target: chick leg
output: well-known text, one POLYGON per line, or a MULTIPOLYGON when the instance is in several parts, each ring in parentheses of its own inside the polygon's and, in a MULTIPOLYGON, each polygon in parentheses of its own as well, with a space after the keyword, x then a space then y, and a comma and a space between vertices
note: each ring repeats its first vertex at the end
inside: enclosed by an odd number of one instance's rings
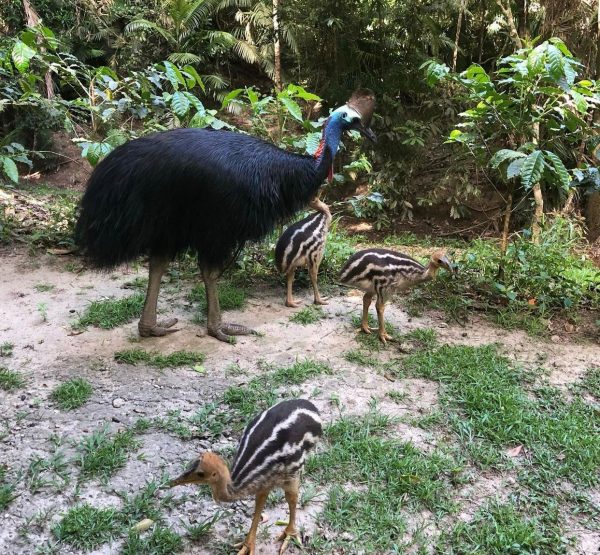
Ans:
POLYGON ((226 324, 222 322, 218 296, 217 281, 219 272, 202 269, 202 273, 205 284, 206 297, 207 303, 207 328, 208 334, 223 342, 234 342, 231 336, 238 335, 246 335, 257 333, 252 330, 242 325, 236 324, 226 324))
POLYGON ((286 300, 285 305, 291 308, 296 308, 301 305, 301 301, 295 301, 293 298, 292 286, 293 284, 295 273, 295 268, 291 268, 286 274, 287 286, 286 300))
POLYGON ((309 258, 308 263, 308 269, 311 282, 313 288, 314 296, 314 305, 324 305, 328 304, 326 298, 321 298, 318 287, 318 272, 320 264, 320 260, 318 256, 313 257, 315 258, 309 258))
POLYGON ((158 336, 162 336, 179 330, 171 327, 179 321, 175 318, 163 322, 157 323, 157 304, 161 281, 161 279, 167 268, 170 260, 167 258, 151 256, 149 260, 149 277, 146 297, 142 314, 138 324, 139 335, 143 337, 158 336))
POLYGON ((387 341, 393 338, 386 332, 385 327, 384 315, 385 307, 385 300, 382 294, 378 294, 376 302, 376 308, 378 319, 378 323, 379 327, 378 334, 380 341, 385 344, 387 341))
POLYGON ((301 538, 295 526, 298 495, 299 484, 299 480, 295 479, 288 484, 285 488, 285 495, 289 508, 289 519, 288 524, 278 539, 279 541, 283 541, 279 551, 279 555, 283 555, 289 544, 291 538, 295 538, 301 545, 301 538))
POLYGON ((265 505, 269 490, 263 490, 258 492, 257 493, 255 499, 255 508, 251 526, 249 532, 241 546, 241 549, 239 550, 237 555, 254 555, 257 531, 258 526, 261 520, 261 515, 265 505))
POLYGON ((371 333, 368 322, 368 312, 372 301, 373 295, 372 293, 366 293, 363 297, 363 312, 361 325, 361 329, 364 333, 369 334, 371 333))

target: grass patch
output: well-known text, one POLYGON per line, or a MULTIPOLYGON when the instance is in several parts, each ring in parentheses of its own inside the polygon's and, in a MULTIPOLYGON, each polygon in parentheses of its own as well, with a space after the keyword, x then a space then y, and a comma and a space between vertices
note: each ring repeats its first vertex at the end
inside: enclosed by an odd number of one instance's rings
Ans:
POLYGON ((17 372, 9 370, 8 368, 2 366, 0 369, 0 389, 7 391, 11 391, 22 387, 25 385, 25 381, 21 374, 17 372))
MULTIPOLYGON (((378 323, 373 316, 369 314, 368 322, 372 332, 371 334, 365 334, 360 328, 362 319, 361 316, 352 316, 352 326, 357 329, 356 339, 363 347, 373 351, 378 351, 387 347, 379 340, 377 331, 378 327, 378 323)), ((394 326, 388 322, 385 322, 385 330, 392 338, 392 340, 397 341, 402 337, 394 326)))
POLYGON ((80 454, 77 462, 81 468, 81 476, 87 478, 99 477, 105 480, 124 466, 131 452, 140 447, 140 442, 135 438, 133 430, 120 431, 113 435, 108 432, 107 428, 103 428, 84 438, 77 447, 80 454))
POLYGON ((161 369, 195 365, 200 364, 205 360, 205 355, 199 352, 181 351, 176 351, 166 355, 154 352, 149 352, 139 348, 115 352, 114 359, 118 362, 134 365, 139 364, 143 364, 161 369))
POLYGON ((7 341, 0 344, 0 357, 10 357, 13 355, 14 345, 13 343, 7 341))
POLYGON ((65 486, 69 485, 68 461, 64 453, 58 449, 47 458, 37 456, 33 457, 28 466, 26 474, 26 481, 30 491, 35 494, 42 489, 48 487, 52 487, 54 491, 59 492, 63 491, 65 486))
POLYGON ((15 493, 16 484, 8 481, 6 477, 6 467, 0 465, 0 511, 5 510, 16 497, 15 493))
POLYGON ((76 378, 67 381, 55 388, 52 393, 51 397, 59 406, 62 410, 72 410, 80 407, 86 403, 93 393, 93 389, 91 385, 87 380, 80 378, 76 378))
POLYGON ((38 292, 50 292, 54 290, 55 286, 51 284, 42 283, 34 285, 34 289, 38 292))
POLYGON ((536 471, 538 479, 550 484, 560 478, 568 479, 591 486, 600 482, 600 413, 577 396, 570 402, 565 401, 558 390, 546 387, 533 389, 533 397, 520 383, 532 378, 497 353, 494 347, 443 346, 437 349, 417 353, 404 360, 405 368, 417 376, 438 381, 443 385, 440 391, 441 402, 448 407, 448 420, 465 446, 479 464, 496 466, 510 461, 503 453, 508 448, 521 444, 531 456, 518 458, 518 464, 536 471))
POLYGON ((244 422, 277 402, 282 397, 276 390, 285 385, 298 385, 312 378, 322 374, 332 374, 333 370, 325 364, 308 360, 297 362, 289 367, 283 367, 260 375, 252 379, 245 386, 231 386, 224 392, 223 402, 236 411, 240 419, 244 422))
POLYGON ((51 530, 58 541, 85 551, 91 550, 113 539, 118 534, 119 528, 117 511, 113 508, 100 509, 87 504, 83 504, 71 508, 51 530))
POLYGON ((162 498, 157 496, 162 484, 153 481, 147 483, 141 491, 132 496, 123 495, 123 506, 120 511, 119 517, 121 522, 127 527, 131 527, 142 520, 147 518, 156 522, 162 520, 161 508, 169 504, 172 498, 170 494, 162 498))
POLYGON ((540 516, 529 516, 511 503, 492 502, 482 509, 468 522, 459 522, 452 531, 443 533, 436 547, 436 553, 501 555, 512 554, 566 554, 568 551, 566 543, 556 522, 556 515, 541 514, 540 516))
POLYGON ((375 367, 379 366, 379 361, 369 354, 359 349, 355 349, 344 353, 344 359, 349 362, 363 366, 371 367, 375 367))
MULTIPOLYGON (((223 279, 218 285, 218 292, 219 304, 222 311, 239 310, 243 309, 246 305, 247 301, 247 290, 242 286, 223 279)), ((189 301, 197 303, 202 314, 206 315, 207 309, 205 287, 203 283, 198 283, 192 290, 189 296, 189 301)))
POLYGON ((292 315, 289 319, 290 322, 297 323, 303 325, 309 325, 314 323, 325 317, 325 315, 321 307, 321 306, 310 305, 310 306, 305 307, 300 310, 292 315))
POLYGON ((169 555, 183 551, 183 538, 167 527, 156 526, 149 535, 142 536, 138 533, 131 530, 121 550, 121 555, 169 555))
POLYGON ((98 327, 104 329, 112 329, 140 317, 143 308, 145 297, 143 293, 139 292, 130 296, 119 299, 110 299, 92 302, 86 309, 74 326, 77 328, 84 328, 88 326, 98 327))
POLYGON ((401 404, 402 403, 408 398, 408 393, 399 391, 393 390, 386 393, 386 396, 391 400, 397 404, 401 404))
POLYGON ((335 484, 330 491, 323 515, 328 527, 339 533, 345 532, 351 534, 352 551, 385 552, 401 537, 406 527, 401 511, 413 505, 422 506, 436 512, 447 512, 453 507, 449 497, 448 476, 454 475, 461 470, 451 458, 437 452, 426 454, 422 453, 412 445, 388 437, 392 420, 387 416, 373 411, 360 417, 344 417, 326 428, 325 436, 328 446, 326 451, 307 461, 307 472, 312 478, 322 484, 335 484))
POLYGON ((595 367, 587 370, 583 377, 581 381, 581 386, 591 394, 595 397, 600 400, 600 367, 595 367))

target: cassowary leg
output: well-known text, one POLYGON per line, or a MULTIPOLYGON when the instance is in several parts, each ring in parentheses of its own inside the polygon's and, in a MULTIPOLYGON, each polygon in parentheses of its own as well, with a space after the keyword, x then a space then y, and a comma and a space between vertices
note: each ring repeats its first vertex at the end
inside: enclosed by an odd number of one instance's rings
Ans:
POLYGON ((287 285, 286 301, 285 304, 288 307, 292 308, 296 308, 301 305, 301 301, 295 301, 293 298, 292 286, 293 284, 295 273, 295 268, 291 268, 286 275, 287 285))
POLYGON ((262 512, 264 508, 269 491, 270 490, 263 490, 256 493, 255 508, 250 530, 244 541, 241 545, 241 549, 239 550, 237 555, 254 555, 255 551, 255 545, 256 541, 257 529, 262 517, 262 512))
POLYGON ((161 279, 167 268, 169 263, 169 258, 157 257, 152 256, 149 260, 149 277, 147 293, 143 310, 142 315, 138 324, 138 329, 140 336, 144 337, 155 336, 162 336, 179 330, 171 327, 179 321, 175 318, 163 322, 157 323, 157 304, 161 281, 161 279))
POLYGON ((328 303, 326 299, 321 297, 319 292, 318 285, 318 273, 320 262, 318 257, 313 260, 309 260, 308 265, 309 274, 311 282, 313 288, 314 298, 314 304, 319 305, 327 305, 328 303))
POLYGON ((284 490, 286 499, 289 507, 289 520, 287 526, 278 539, 280 541, 284 540, 279 551, 279 555, 283 555, 289 544, 291 538, 295 538, 301 545, 301 538, 295 526, 297 503, 298 498, 299 480, 295 479, 287 485, 284 490))
POLYGON ((393 338, 386 332, 385 327, 384 315, 385 305, 385 300, 383 295, 379 294, 376 301, 376 308, 378 319, 378 323, 379 327, 378 334, 380 341, 385 344, 387 341, 393 338))
POLYGON ((368 312, 372 301, 373 295, 372 293, 366 293, 363 297, 363 312, 361 325, 361 329, 364 333, 368 334, 372 333, 369 327, 368 315, 369 316, 368 312))
POLYGON ((206 270, 202 269, 202 273, 205 284, 206 297, 207 303, 207 333, 221 341, 232 343, 233 338, 229 336, 241 335, 246 335, 255 333, 254 331, 242 325, 232 323, 228 324, 222 322, 218 296, 217 282, 220 272, 206 270))

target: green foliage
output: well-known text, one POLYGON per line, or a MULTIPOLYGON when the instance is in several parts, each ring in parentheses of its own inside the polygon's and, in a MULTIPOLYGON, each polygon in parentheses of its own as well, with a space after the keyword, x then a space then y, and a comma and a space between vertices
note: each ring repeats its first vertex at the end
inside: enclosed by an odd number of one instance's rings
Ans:
POLYGON ((77 321, 75 327, 84 328, 90 325, 104 329, 111 329, 127 323, 141 315, 145 298, 144 293, 137 293, 121 299, 111 299, 100 301, 95 301, 91 303, 77 321))
POLYGON ((16 483, 7 480, 6 472, 6 466, 0 466, 0 512, 5 510, 17 496, 15 493, 16 487, 16 483))
POLYGON ((481 553, 496 555, 534 553, 563 554, 567 552, 565 542, 559 527, 545 515, 535 516, 524 515, 514 503, 506 503, 492 502, 483 507, 469 522, 459 522, 449 534, 443 534, 436 547, 436 553, 470 554, 481 553))
POLYGON ((319 306, 311 305, 306 307, 305 307, 293 314, 289 319, 290 322, 297 323, 303 325, 309 325, 314 323, 324 318, 325 316, 321 307, 319 306))
POLYGON ((405 359, 404 366, 416 376, 436 380, 443 384, 442 401, 448 408, 448 419, 464 446, 481 466, 506 464, 505 449, 520 445, 527 449, 528 457, 519 460, 520 464, 536 473, 537 479, 551 485, 561 478, 587 485, 597 484, 600 478, 600 417, 593 407, 577 397, 570 401, 563 400, 559 392, 549 388, 536 388, 533 398, 521 385, 528 378, 522 370, 514 366, 493 347, 442 346, 438 349, 418 352, 405 359))
POLYGON ((21 374, 17 372, 9 370, 7 367, 0 366, 0 389, 6 391, 10 391, 21 388, 25 385, 25 381, 21 374))
POLYGON ((539 181, 563 194, 576 184, 566 167, 582 169, 580 159, 580 147, 585 144, 592 150, 595 146, 596 124, 589 124, 588 117, 600 103, 600 91, 595 83, 586 79, 576 81, 582 65, 575 59, 561 40, 555 38, 536 46, 528 46, 498 61, 498 71, 490 76, 481 65, 474 64, 459 75, 450 73, 447 67, 431 61, 424 64, 429 85, 444 80, 450 80, 460 85, 465 92, 466 102, 472 106, 461 114, 459 128, 451 132, 449 141, 462 145, 482 164, 501 170, 505 179, 519 177, 521 185, 527 193, 539 181))
POLYGON ((1 344, 0 345, 0 357, 11 357, 13 353, 14 345, 13 343, 6 341, 1 344))
POLYGON ((600 367, 594 367, 587 370, 581 382, 582 387, 599 400, 600 400, 600 367))
POLYGON ((178 351, 165 355, 158 353, 149 352, 142 349, 132 349, 128 350, 115 352, 114 358, 117 362, 135 365, 142 364, 162 369, 167 368, 172 368, 184 366, 191 366, 197 364, 201 364, 205 359, 205 354, 197 352, 178 351))
POLYGON ((81 478, 93 478, 98 477, 106 479, 124 466, 131 452, 139 447, 140 443, 134 436, 132 430, 120 431, 113 435, 110 435, 107 428, 103 428, 84 438, 78 445, 79 457, 77 461, 81 469, 81 478))
POLYGON ((92 395, 93 389, 91 385, 87 380, 80 378, 76 378, 67 381, 55 388, 51 396, 54 401, 64 410, 72 410, 80 407, 86 403, 92 395))
POLYGON ((99 509, 88 504, 82 504, 69 509, 58 523, 51 529, 57 540, 80 550, 89 551, 114 538, 118 529, 117 513, 114 508, 99 509))
POLYGON ((121 555, 169 555, 183 551, 183 538, 169 528, 160 526, 155 526, 150 534, 144 537, 137 532, 131 531, 126 539, 121 551, 121 555))
MULTIPOLYGON (((248 293, 246 289, 241 283, 224 280, 219 282, 218 293, 219 303, 221 310, 225 311, 236 310, 241 310, 246 306, 248 293)), ((203 283, 198 283, 193 288, 189 296, 190 301, 198 304, 202 314, 207 314, 207 304, 206 300, 205 287, 203 283)))

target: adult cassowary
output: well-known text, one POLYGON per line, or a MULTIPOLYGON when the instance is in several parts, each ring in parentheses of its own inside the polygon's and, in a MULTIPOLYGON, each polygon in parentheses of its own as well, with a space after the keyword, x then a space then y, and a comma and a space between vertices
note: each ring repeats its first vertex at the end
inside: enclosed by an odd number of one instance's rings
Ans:
POLYGON ((222 323, 217 292, 217 280, 224 268, 231 263, 246 241, 255 241, 264 237, 279 223, 292 216, 314 197, 325 178, 331 174, 332 164, 344 130, 358 130, 373 141, 375 137, 369 126, 374 106, 374 94, 367 90, 355 91, 348 103, 334 111, 324 125, 322 140, 314 157, 290 153, 258 138, 236 132, 186 128, 167 131, 133 140, 117 148, 98 164, 88 181, 75 231, 76 241, 94 267, 109 269, 145 254, 149 255, 149 282, 144 308, 138 327, 141 336, 162 336, 175 330, 176 318, 157 324, 156 308, 161 279, 173 257, 189 249, 195 251, 205 284, 208 312, 208 333, 221 341, 230 341, 230 336, 253 333, 242 325, 222 323))

